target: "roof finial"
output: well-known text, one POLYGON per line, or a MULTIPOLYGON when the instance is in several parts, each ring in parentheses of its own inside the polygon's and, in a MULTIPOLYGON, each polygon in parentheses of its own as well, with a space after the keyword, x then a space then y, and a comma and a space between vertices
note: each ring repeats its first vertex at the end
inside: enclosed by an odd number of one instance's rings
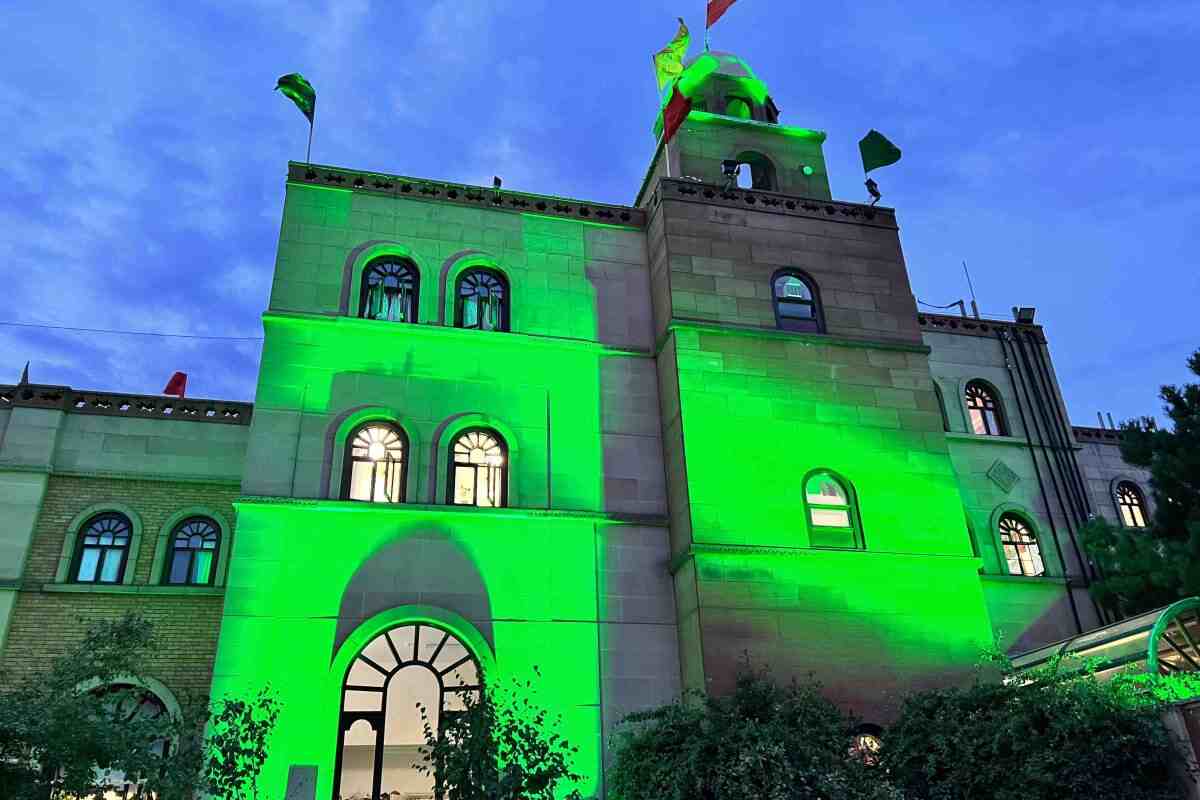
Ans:
POLYGON ((27 361, 21 373, 18 385, 27 385, 30 383, 29 376, 29 366, 30 362, 27 361))

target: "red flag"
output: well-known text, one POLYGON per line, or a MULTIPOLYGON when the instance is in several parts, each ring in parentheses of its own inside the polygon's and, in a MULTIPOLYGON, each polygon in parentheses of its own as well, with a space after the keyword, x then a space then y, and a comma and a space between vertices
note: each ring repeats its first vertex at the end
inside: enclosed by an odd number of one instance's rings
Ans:
POLYGON ((680 93, 677 84, 672 91, 672 97, 663 112, 663 136, 664 144, 669 142, 686 119, 692 108, 692 101, 680 93))
POLYGON ((185 394, 187 378, 187 374, 182 372, 176 371, 171 377, 167 383, 162 393, 165 395, 173 395, 183 399, 185 394))
POLYGON ((707 22, 706 27, 711 28, 720 18, 733 4, 737 0, 708 0, 707 7, 707 22))

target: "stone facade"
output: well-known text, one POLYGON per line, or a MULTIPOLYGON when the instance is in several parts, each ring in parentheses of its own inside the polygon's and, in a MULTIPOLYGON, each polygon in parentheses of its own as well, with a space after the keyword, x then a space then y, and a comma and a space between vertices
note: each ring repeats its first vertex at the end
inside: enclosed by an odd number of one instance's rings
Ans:
POLYGON ((681 688, 727 690, 745 653, 783 679, 817 674, 832 697, 870 722, 887 723, 905 690, 963 680, 995 633, 1017 651, 1104 623, 1086 593, 1090 572, 1074 536, 1090 512, 1116 519, 1113 481, 1133 480, 1148 494, 1147 476, 1123 464, 1110 432, 1069 427, 1041 327, 918 314, 892 210, 831 201, 819 132, 779 125, 773 101, 741 61, 719 53, 700 108, 655 156, 635 206, 618 206, 311 165, 290 164, 255 405, 99 394, 45 386, 0 387, 0 668, 25 675, 80 635, 86 621, 140 609, 156 623, 162 646, 149 670, 170 692, 252 693, 270 682, 284 704, 263 785, 305 787, 303 797, 325 797, 372 780, 371 735, 385 771, 407 787, 409 742, 384 738, 391 721, 360 708, 361 655, 386 632, 420 626, 456 644, 497 680, 539 678, 539 699, 563 714, 590 795, 603 793, 607 735, 626 713, 675 698, 681 688), (505 502, 490 508, 453 505, 453 445, 461 434, 483 428, 504 442, 505 502), (371 424, 391 424, 405 436, 393 503, 349 500, 353 436, 371 424), (127 570, 111 583, 79 583, 75 549, 90 514, 122 512, 134 528, 127 570), (223 530, 211 586, 165 585, 170 537, 188 514, 214 519, 223 530), (416 321, 365 319, 363 276, 380 259, 410 268, 416 321), (504 281, 508 330, 463 329, 458 278, 481 267, 504 281), (1012 575, 997 525, 1004 513, 1027 520, 1045 565, 1044 575, 1012 575), (990 386, 1008 424, 1000 436, 973 433, 962 398, 972 380, 990 386), (805 282, 814 316, 801 331, 781 325, 777 277, 805 282), (845 512, 822 510, 809 479, 841 487, 845 512), (750 165, 754 188, 726 184, 722 160, 750 165), (747 118, 721 114, 745 93, 747 118), (844 520, 832 534, 821 513, 844 520))

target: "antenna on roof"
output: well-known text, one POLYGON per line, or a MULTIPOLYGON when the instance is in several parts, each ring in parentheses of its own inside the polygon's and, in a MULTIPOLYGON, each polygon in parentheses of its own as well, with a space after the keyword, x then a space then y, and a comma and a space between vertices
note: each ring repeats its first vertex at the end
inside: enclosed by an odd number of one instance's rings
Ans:
POLYGON ((970 292, 971 296, 971 303, 973 315, 975 319, 979 319, 980 317, 977 301, 970 275, 965 260, 963 260, 962 264, 970 292))

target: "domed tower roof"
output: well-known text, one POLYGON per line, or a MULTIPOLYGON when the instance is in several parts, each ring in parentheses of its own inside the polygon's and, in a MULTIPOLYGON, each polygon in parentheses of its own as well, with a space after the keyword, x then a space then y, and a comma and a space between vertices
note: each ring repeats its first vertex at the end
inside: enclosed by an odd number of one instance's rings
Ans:
POLYGON ((715 114, 772 123, 777 122, 778 111, 770 97, 766 85, 745 61, 734 53, 719 51, 705 51, 688 60, 678 82, 680 91, 692 100, 695 109, 715 114))

